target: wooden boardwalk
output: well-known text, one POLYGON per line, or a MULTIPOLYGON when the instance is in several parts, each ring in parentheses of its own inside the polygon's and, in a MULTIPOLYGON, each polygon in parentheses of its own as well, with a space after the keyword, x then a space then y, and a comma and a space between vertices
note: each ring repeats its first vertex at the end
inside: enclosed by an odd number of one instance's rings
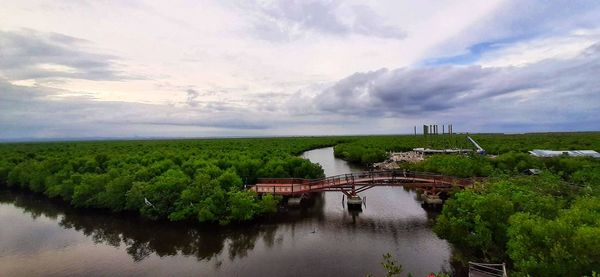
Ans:
POLYGON ((313 192, 332 191, 340 191, 348 195, 356 195, 356 193, 369 189, 376 186, 399 186, 419 188, 434 194, 443 191, 448 191, 454 188, 463 188, 472 186, 476 179, 470 178, 461 178, 430 173, 399 170, 387 170, 383 171, 368 171, 357 173, 337 175, 319 179, 283 178, 262 178, 257 181, 257 184, 249 188, 261 194, 269 193, 279 195, 295 196, 313 192))

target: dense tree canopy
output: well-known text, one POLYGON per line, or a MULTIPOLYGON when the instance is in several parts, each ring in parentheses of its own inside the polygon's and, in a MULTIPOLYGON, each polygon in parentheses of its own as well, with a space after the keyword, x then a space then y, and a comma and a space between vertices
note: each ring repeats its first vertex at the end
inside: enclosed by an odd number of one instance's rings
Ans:
MULTIPOLYGON (((454 193, 444 205, 441 215, 437 217, 434 229, 438 235, 450 241, 460 251, 464 261, 508 262, 512 269, 512 276, 576 276, 591 275, 594 270, 600 269, 600 165, 600 159, 564 157, 548 158, 536 158, 526 152, 533 149, 548 149, 561 150, 588 149, 600 151, 600 133, 507 134, 477 134, 471 136, 487 151, 498 156, 464 155, 434 155, 416 164, 405 163, 400 166, 413 170, 432 172, 461 177, 489 177, 486 181, 473 188, 454 193), (540 169, 543 173, 538 176, 526 176, 523 171, 530 168, 540 169)), ((442 136, 379 136, 354 138, 335 147, 335 156, 358 163, 367 164, 384 160, 388 151, 404 151, 419 147, 445 148, 450 147, 474 149, 465 139, 467 135, 456 135, 451 138, 442 136)))
POLYGON ((255 193, 244 189, 244 184, 252 184, 260 177, 284 177, 315 178, 324 177, 320 166, 298 157, 299 153, 306 150, 335 144, 343 140, 336 138, 280 138, 276 139, 224 139, 153 141, 131 141, 44 143, 0 144, 0 185, 25 188, 55 198, 60 198, 78 207, 106 208, 115 211, 135 211, 150 219, 189 220, 226 224, 233 221, 247 221, 261 214, 275 212, 279 199, 272 196, 258 197, 255 193))
POLYGON ((467 259, 482 260, 493 262, 504 262, 509 261, 514 269, 514 276, 582 276, 600 268, 600 257, 597 253, 600 246, 600 165, 599 159, 562 157, 554 158, 533 158, 516 153, 507 153, 495 159, 477 157, 441 158, 434 157, 417 166, 441 172, 455 168, 455 173, 469 172, 461 168, 470 168, 471 163, 479 164, 480 168, 492 168, 484 174, 476 170, 470 172, 475 175, 490 175, 489 179, 474 188, 455 193, 445 204, 441 214, 437 219, 434 229, 438 235, 456 245, 467 259), (532 167, 541 168, 543 173, 537 176, 528 176, 519 174, 522 169, 532 167), (436 162, 438 158, 445 163, 436 162))
POLYGON ((434 230, 441 236, 459 247, 466 257, 494 262, 511 261, 515 271, 513 275, 518 276, 529 274, 533 276, 582 276, 600 268, 600 258, 598 250, 600 245, 600 184, 589 187, 575 186, 550 173, 539 176, 495 178, 491 181, 477 188, 456 193, 446 204, 437 220, 434 230))

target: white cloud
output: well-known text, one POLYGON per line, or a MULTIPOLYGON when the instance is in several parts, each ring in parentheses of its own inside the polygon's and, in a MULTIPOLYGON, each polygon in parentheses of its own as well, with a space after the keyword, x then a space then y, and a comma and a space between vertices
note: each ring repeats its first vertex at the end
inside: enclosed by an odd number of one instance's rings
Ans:
POLYGON ((498 50, 485 53, 477 62, 479 64, 485 67, 523 66, 541 61, 547 59, 571 59, 578 55, 585 49, 591 46, 600 40, 600 33, 589 31, 591 30, 579 30, 572 35, 535 39, 529 41, 519 42, 508 45, 497 45, 498 50))
POLYGON ((383 18, 378 15, 370 6, 346 3, 339 1, 317 1, 313 0, 293 1, 276 0, 278 1, 246 1, 238 3, 243 12, 251 15, 252 25, 251 29, 259 38, 274 41, 288 41, 302 38, 310 32, 315 32, 335 36, 344 36, 352 34, 358 34, 369 37, 377 37, 387 39, 404 39, 406 35, 401 27, 385 23, 383 18))
POLYGON ((71 74, 80 72, 78 69, 71 66, 61 64, 45 63, 41 63, 36 65, 39 69, 46 71, 51 71, 65 73, 69 73, 71 74))

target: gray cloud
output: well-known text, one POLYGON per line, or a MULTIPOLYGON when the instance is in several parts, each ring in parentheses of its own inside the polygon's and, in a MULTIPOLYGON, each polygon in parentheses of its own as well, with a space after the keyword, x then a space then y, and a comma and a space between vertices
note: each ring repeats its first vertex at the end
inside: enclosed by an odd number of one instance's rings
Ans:
POLYGON ((186 101, 189 106, 195 107, 198 105, 198 101, 195 99, 200 95, 199 92, 194 89, 190 89, 192 88, 186 90, 187 96, 186 101))
POLYGON ((600 97, 600 59, 600 43, 587 49, 578 57, 568 60, 547 60, 524 67, 484 68, 477 66, 443 66, 408 69, 404 68, 392 70, 383 69, 364 73, 356 73, 337 82, 314 97, 313 104, 316 109, 323 112, 370 115, 376 116, 387 115, 395 116, 411 114, 415 115, 447 110, 480 102, 495 97, 532 90, 540 91, 543 98, 552 95, 572 95, 579 94, 600 97))
POLYGON ((600 80, 600 42, 583 51, 578 57, 565 60, 550 59, 521 67, 505 67, 485 68, 478 66, 440 66, 411 69, 405 68, 392 70, 382 69, 375 71, 353 74, 312 95, 299 92, 287 103, 291 110, 298 114, 337 114, 365 118, 403 118, 407 119, 434 118, 439 121, 456 120, 455 122, 469 122, 473 125, 484 124, 518 128, 519 130, 544 126, 554 126, 562 130, 566 126, 585 128, 600 128, 600 80), (299 98, 308 103, 298 109, 299 98))
POLYGON ((403 39, 406 35, 402 28, 387 24, 383 20, 374 10, 365 5, 346 7, 337 1, 326 1, 281 0, 268 3, 260 2, 242 2, 241 6, 245 10, 255 11, 256 19, 253 27, 256 34, 263 39, 276 41, 293 39, 307 31, 336 35, 358 34, 375 37, 393 39, 403 39), (341 15, 343 9, 345 16, 341 15))
POLYGON ((118 61, 115 56, 94 53, 84 49, 89 45, 88 41, 56 33, 43 33, 26 29, 19 31, 0 31, 0 72, 7 78, 12 80, 65 77, 70 78, 96 80, 118 80, 128 78, 116 69, 114 65, 118 61))
POLYGON ((491 91, 483 91, 478 86, 484 82, 486 78, 498 71, 493 69, 484 69, 478 66, 460 67, 446 66, 442 67, 415 69, 398 69, 394 70, 382 69, 376 71, 364 73, 356 73, 339 81, 316 96, 314 101, 316 108, 325 112, 370 115, 374 116, 412 114, 444 110, 454 107, 457 101, 466 101, 472 99, 476 95, 487 95, 495 93, 491 91))

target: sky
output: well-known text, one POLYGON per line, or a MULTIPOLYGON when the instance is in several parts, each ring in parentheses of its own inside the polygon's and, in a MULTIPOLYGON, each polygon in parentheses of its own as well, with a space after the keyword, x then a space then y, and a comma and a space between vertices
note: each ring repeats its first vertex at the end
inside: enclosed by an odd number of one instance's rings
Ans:
POLYGON ((275 136, 412 133, 413 127, 425 124, 452 124, 455 132, 503 132, 600 131, 600 1, 505 1, 501 0, 427 1, 374 0, 324 1, 229 1, 225 0, 171 1, 0 0, 0 140, 94 138, 255 136, 275 136))

